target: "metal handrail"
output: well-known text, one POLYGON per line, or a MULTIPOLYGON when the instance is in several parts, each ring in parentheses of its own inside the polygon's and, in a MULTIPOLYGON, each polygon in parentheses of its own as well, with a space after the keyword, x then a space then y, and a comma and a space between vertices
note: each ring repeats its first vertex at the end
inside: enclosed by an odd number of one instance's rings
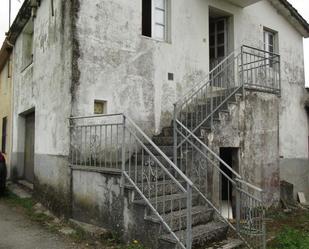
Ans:
MULTIPOLYGON (((180 248, 185 249, 192 249, 192 191, 193 183, 161 150, 145 133, 131 118, 124 114, 119 113, 117 114, 109 114, 73 117, 69 117, 71 133, 70 150, 70 167, 72 171, 82 160, 84 168, 95 167, 102 167, 100 155, 105 157, 105 153, 108 153, 109 148, 121 148, 121 170, 122 174, 121 185, 124 188, 126 180, 132 186, 144 201, 146 205, 150 208, 160 221, 164 227, 166 231, 170 233, 180 248), (166 212, 173 213, 173 209, 165 211, 161 215, 158 208, 158 196, 162 196, 162 205, 168 205, 170 199, 166 199, 165 187, 163 189, 163 194, 158 195, 158 182, 162 179, 157 176, 163 176, 162 184, 165 186, 167 178, 168 179, 176 194, 180 194, 180 200, 186 200, 186 226, 183 228, 186 236, 176 235, 173 229, 173 217, 170 221, 165 219, 166 212), (106 144, 106 140, 112 143, 113 129, 116 125, 117 129, 113 130, 116 132, 116 145, 108 144, 106 150, 102 152, 101 144, 106 144), (152 181, 156 183, 155 197, 147 192, 152 181), (119 141, 119 127, 122 126, 122 141, 120 145, 119 141), (144 171, 146 167, 150 177, 150 172, 153 174, 149 179, 144 171), (114 124, 110 118, 118 117, 114 124), (139 165, 137 162, 138 156, 142 161, 139 165), (135 148, 135 152, 131 151, 131 147, 135 148), (105 132, 102 137, 102 129, 105 132), (126 143, 129 137, 129 144, 126 143), (135 165, 130 164, 135 161, 135 165), (122 119, 121 123, 118 118, 122 119), (103 117, 103 120, 98 119, 103 117)), ((118 167, 118 153, 112 152, 116 154, 116 161, 112 161, 113 157, 109 158, 109 154, 107 154, 108 160, 107 167, 118 167)))
POLYGON ((159 213, 154 206, 148 199, 143 192, 126 171, 125 168, 125 160, 122 161, 123 166, 122 167, 125 176, 133 186, 136 190, 142 197, 147 204, 169 232, 176 240, 178 244, 183 249, 192 249, 192 188, 193 184, 191 180, 168 158, 160 149, 140 128, 132 119, 125 115, 123 115, 124 125, 124 129, 128 130, 135 138, 140 144, 154 160, 156 160, 158 164, 171 179, 175 182, 182 192, 187 194, 186 195, 187 214, 186 219, 187 219, 186 236, 185 245, 178 236, 174 232, 164 219, 159 213), (151 145, 160 156, 162 156, 169 165, 186 183, 187 189, 184 188, 179 180, 176 179, 160 161, 147 147, 144 142, 141 141, 130 128, 127 123, 133 126, 134 129, 145 139, 147 143, 151 145))
POLYGON ((241 47, 243 48, 247 48, 258 51, 265 53, 266 53, 278 56, 280 57, 280 54, 274 52, 270 52, 265 50, 250 46, 246 45, 242 45, 241 47))
MULTIPOLYGON (((221 163, 231 172, 235 175, 236 178, 241 179, 241 176, 234 170, 225 162, 214 152, 204 143, 193 133, 185 126, 178 120, 176 120, 177 124, 181 126, 187 133, 190 133, 191 137, 192 137, 205 149, 221 163)), ((218 169, 221 173, 225 174, 219 167, 218 169)), ((188 141, 188 138, 185 138, 186 141, 188 141)), ((232 182, 232 179, 231 180, 232 182)))
POLYGON ((92 115, 84 116, 70 117, 67 119, 72 120, 86 119, 90 119, 102 117, 109 117, 122 116, 125 114, 121 113, 117 113, 113 114, 106 114, 92 115))
MULTIPOLYGON (((240 220, 244 219, 250 226, 253 219, 259 220, 264 218, 263 203, 263 198, 259 198, 263 193, 262 189, 246 181, 231 167, 226 163, 195 134, 207 120, 211 119, 210 126, 212 130, 213 118, 214 114, 233 96, 242 88, 242 94, 250 85, 255 86, 262 90, 267 87, 274 93, 280 93, 281 84, 280 71, 280 56, 281 55, 245 45, 234 51, 226 57, 216 66, 211 70, 204 80, 197 83, 174 104, 174 162, 177 162, 177 151, 180 150, 180 155, 186 157, 185 161, 187 161, 188 146, 196 153, 202 158, 211 164, 206 163, 206 167, 214 167, 220 176, 224 177, 228 182, 235 186, 237 203, 236 212, 237 210, 236 219, 237 223, 236 228, 227 220, 222 217, 237 233, 249 248, 253 248, 258 247, 265 248, 265 238, 257 242, 262 244, 256 245, 251 241, 245 238, 241 234, 241 229, 242 225, 240 220), (214 107, 213 87, 223 88, 228 90, 223 93, 223 97, 219 97, 214 107), (266 69, 265 75, 272 81, 265 84, 257 76, 262 72, 260 68, 266 69), (219 163, 234 176, 227 175, 223 169, 217 165, 219 163), (204 100, 205 107, 202 106, 198 108, 199 103, 204 100), (239 77, 239 85, 233 81, 239 77), (229 77, 230 72, 232 72, 232 84, 229 77), (205 109, 205 114, 199 114, 205 109), (262 52, 266 56, 259 56, 262 52), (256 208, 263 208, 258 212, 256 208), (234 71, 237 66, 237 75, 234 71), (210 109, 206 106, 210 103, 210 109), (228 60, 233 58, 232 63, 228 60), (252 218, 252 214, 257 216, 252 218), (222 84, 225 79, 227 82, 222 84), (180 141, 177 140, 180 135, 180 141), (279 73, 278 77, 275 72, 279 73), (258 194, 258 198, 255 194, 258 194)), ((196 184, 192 187, 221 215, 220 211, 207 198, 200 190, 196 184)), ((261 224, 256 225, 256 229, 264 236, 265 232, 263 220, 261 224)), ((194 154, 191 159, 193 164, 193 158, 197 156, 194 154)), ((183 167, 181 161, 179 167, 183 167)), ((184 167, 187 167, 188 161, 184 167)))
MULTIPOLYGON (((177 107, 181 105, 186 101, 196 94, 200 89, 210 82, 210 80, 207 80, 207 82, 203 84, 204 80, 201 80, 200 82, 196 84, 190 89, 179 99, 178 99, 174 105, 175 106, 177 107), (196 90, 195 89, 196 87, 200 87, 196 90)), ((205 78, 209 78, 210 75, 221 66, 229 59, 235 54, 236 54, 238 50, 235 50, 232 52, 219 63, 211 70, 210 71, 205 78)))

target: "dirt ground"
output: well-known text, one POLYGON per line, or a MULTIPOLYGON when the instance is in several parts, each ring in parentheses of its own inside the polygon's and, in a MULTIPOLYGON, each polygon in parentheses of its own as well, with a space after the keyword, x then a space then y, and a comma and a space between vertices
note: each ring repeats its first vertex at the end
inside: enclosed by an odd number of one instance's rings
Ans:
POLYGON ((40 225, 34 222, 30 221, 28 217, 26 217, 21 209, 17 207, 12 207, 2 200, 0 200, 0 249, 57 249, 62 248, 67 249, 76 248, 81 249, 86 247, 81 247, 75 243, 63 237, 44 228, 40 225))

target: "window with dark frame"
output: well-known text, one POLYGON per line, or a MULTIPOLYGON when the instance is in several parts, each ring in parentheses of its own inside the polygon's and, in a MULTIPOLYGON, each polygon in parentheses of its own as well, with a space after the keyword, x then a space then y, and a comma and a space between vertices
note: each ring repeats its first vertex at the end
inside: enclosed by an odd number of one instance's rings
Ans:
POLYGON ((142 35, 160 40, 165 41, 168 39, 168 1, 170 0, 142 0, 142 35))
POLYGON ((217 19, 214 19, 210 20, 209 29, 209 36, 210 42, 209 40, 210 52, 210 59, 217 59, 225 57, 227 46, 227 37, 226 18, 221 18, 217 19))
POLYGON ((152 1, 150 0, 142 0, 142 35, 149 37, 151 37, 152 31, 152 1))
POLYGON ((2 144, 1 149, 2 153, 6 153, 6 146, 7 130, 7 117, 4 117, 2 120, 2 141, 1 146, 2 144))

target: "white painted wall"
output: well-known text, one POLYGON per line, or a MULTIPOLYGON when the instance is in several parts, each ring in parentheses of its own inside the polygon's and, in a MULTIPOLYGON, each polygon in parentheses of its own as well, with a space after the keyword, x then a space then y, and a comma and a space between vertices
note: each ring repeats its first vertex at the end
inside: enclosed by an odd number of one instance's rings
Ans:
POLYGON ((79 61, 79 68, 81 72, 80 85, 77 95, 78 102, 75 108, 75 114, 93 114, 93 99, 99 99, 108 100, 108 113, 125 112, 141 123, 145 123, 144 127, 150 128, 152 132, 158 132, 162 125, 169 125, 171 117, 172 106, 176 99, 183 91, 196 82, 193 78, 197 78, 201 74, 206 73, 208 66, 208 44, 204 40, 208 41, 208 10, 207 1, 202 0, 188 1, 184 0, 172 1, 172 14, 171 43, 162 42, 141 36, 141 0, 130 1, 122 0, 114 1, 106 0, 82 1, 78 21, 78 32, 80 43, 81 55, 79 61), (168 72, 174 73, 174 81, 167 81, 168 72))
POLYGON ((71 60, 70 37, 70 26, 68 20, 69 16, 64 17, 65 11, 62 14, 62 0, 55 1, 55 17, 51 15, 51 6, 49 1, 42 1, 34 22, 33 64, 23 71, 22 64, 23 48, 23 36, 19 35, 14 48, 13 77, 14 85, 13 136, 13 156, 14 154, 13 166, 18 169, 19 176, 23 175, 24 130, 24 119, 22 114, 33 108, 35 109, 35 174, 38 179, 46 184, 57 186, 66 184, 67 166, 60 163, 53 163, 52 157, 64 157, 68 155, 69 151, 69 137, 68 120, 71 110, 70 79, 71 60))
POLYGON ((79 61, 79 67, 81 71, 80 86, 78 90, 78 102, 75 107, 76 114, 93 114, 93 99, 99 99, 108 100, 108 113, 125 112, 140 122, 148 122, 144 125, 157 133, 164 126, 169 125, 175 100, 190 86, 196 83, 199 76, 204 75, 208 72, 208 10, 209 6, 224 10, 234 16, 234 42, 236 49, 243 44, 263 48, 263 26, 278 31, 279 43, 279 52, 281 56, 282 90, 280 121, 280 155, 285 158, 308 158, 308 125, 306 119, 306 114, 301 102, 304 89, 304 74, 302 37, 272 6, 268 1, 262 1, 245 8, 241 8, 226 1, 220 0, 172 0, 171 17, 171 43, 160 42, 141 36, 141 0, 116 0, 90 1, 81 0, 80 12, 78 22, 78 33, 80 41, 81 55, 79 61), (175 73, 175 81, 167 81, 167 72, 175 73))

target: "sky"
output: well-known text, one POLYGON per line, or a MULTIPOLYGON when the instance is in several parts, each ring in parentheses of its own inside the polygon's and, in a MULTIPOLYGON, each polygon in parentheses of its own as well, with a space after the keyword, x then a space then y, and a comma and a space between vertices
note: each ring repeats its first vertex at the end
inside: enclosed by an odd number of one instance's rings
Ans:
MULTIPOLYGON (((2 45, 3 41, 5 37, 5 33, 6 31, 7 33, 9 24, 8 25, 9 13, 9 0, 0 0, 0 44, 2 45)), ((309 0, 289 0, 289 1, 308 22, 309 22, 309 0)), ((308 86, 309 88, 309 38, 305 39, 304 40, 304 51, 306 79, 306 86, 308 86)), ((11 0, 12 4, 12 23, 14 19, 23 1, 24 0, 11 0)))

